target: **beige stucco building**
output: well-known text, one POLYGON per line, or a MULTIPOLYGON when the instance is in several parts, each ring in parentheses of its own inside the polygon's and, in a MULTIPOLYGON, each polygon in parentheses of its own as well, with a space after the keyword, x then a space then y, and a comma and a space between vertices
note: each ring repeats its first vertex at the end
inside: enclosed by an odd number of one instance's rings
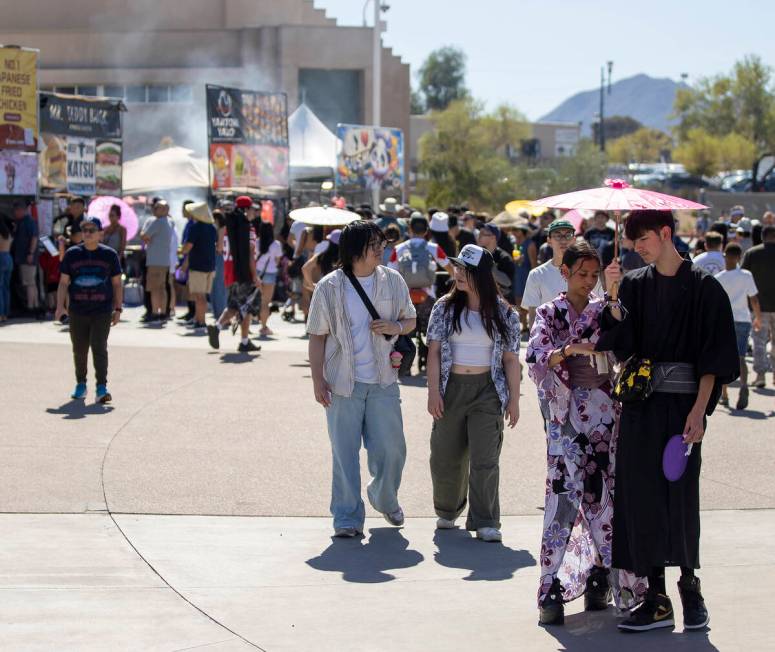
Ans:
MULTIPOLYGON (((125 160, 156 150, 162 137, 205 153, 206 131, 204 84, 208 83, 287 93, 290 113, 303 99, 332 130, 338 122, 372 124, 372 28, 340 26, 309 0, 24 0, 5 7, 0 28, 0 43, 22 45, 40 49, 40 87, 65 92, 124 97, 129 110, 124 119, 125 160)), ((382 51, 382 124, 409 132, 410 67, 385 47, 382 51)))

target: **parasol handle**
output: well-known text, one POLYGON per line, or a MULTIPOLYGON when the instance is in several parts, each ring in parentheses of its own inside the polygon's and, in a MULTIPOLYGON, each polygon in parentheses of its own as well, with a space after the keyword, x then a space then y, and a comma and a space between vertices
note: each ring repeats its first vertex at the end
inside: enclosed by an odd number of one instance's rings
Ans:
MULTIPOLYGON (((613 260, 620 263, 619 258, 620 232, 620 225, 621 211, 614 211, 616 224, 614 243, 614 253, 613 260)), ((619 282, 613 283, 611 288, 608 288, 608 293, 615 301, 618 297, 619 282)))

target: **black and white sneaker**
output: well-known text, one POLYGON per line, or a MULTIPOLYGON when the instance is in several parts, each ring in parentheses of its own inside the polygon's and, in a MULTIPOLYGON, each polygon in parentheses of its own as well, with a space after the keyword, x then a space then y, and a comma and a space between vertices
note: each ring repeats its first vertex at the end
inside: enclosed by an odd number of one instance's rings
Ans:
POLYGON ((618 628, 625 632, 639 632, 662 628, 674 627, 674 614, 672 604, 668 596, 649 592, 645 601, 634 608, 627 619, 618 624, 618 628))
POLYGON ((678 586, 683 608, 684 630, 697 630, 705 628, 709 622, 709 615, 702 596, 700 586, 700 581, 698 577, 682 578, 678 581, 678 586))

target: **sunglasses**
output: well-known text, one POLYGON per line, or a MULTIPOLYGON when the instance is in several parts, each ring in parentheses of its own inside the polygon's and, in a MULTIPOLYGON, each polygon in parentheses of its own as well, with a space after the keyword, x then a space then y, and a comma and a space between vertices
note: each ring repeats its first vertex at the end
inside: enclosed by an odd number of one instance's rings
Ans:
POLYGON ((561 233, 555 232, 550 235, 550 238, 555 239, 559 241, 569 241, 575 238, 575 234, 571 233, 561 233))
POLYGON ((94 228, 82 228, 81 230, 83 234, 93 234, 98 232, 98 229, 94 228))

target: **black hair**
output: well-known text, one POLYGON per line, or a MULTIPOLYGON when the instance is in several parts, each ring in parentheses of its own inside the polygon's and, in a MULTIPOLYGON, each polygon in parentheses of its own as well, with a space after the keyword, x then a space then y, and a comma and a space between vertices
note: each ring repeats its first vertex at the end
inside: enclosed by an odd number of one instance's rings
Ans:
POLYGON ((457 255, 456 245, 448 232, 430 231, 430 239, 434 242, 441 248, 448 257, 453 257, 457 255))
POLYGON ((726 245, 724 252, 725 255, 729 255, 734 256, 739 258, 742 257, 743 253, 742 247, 737 242, 731 242, 726 245))
POLYGON ((312 232, 311 234, 314 240, 319 243, 325 239, 325 234, 324 227, 319 225, 314 225, 312 228, 312 232))
POLYGON ((118 214, 120 218, 122 213, 121 209, 121 206, 118 204, 112 204, 109 210, 109 213, 115 211, 118 213, 118 214))
POLYGON ((77 196, 76 197, 72 197, 69 202, 70 204, 74 204, 79 203, 85 206, 85 201, 83 197, 77 196))
POLYGON ((765 225, 762 229, 762 241, 767 242, 771 240, 775 240, 775 225, 765 225))
POLYGON ((450 214, 449 216, 448 214, 448 228, 450 229, 454 228, 458 226, 458 217, 459 216, 450 214))
POLYGON ((226 226, 226 221, 225 216, 222 210, 215 208, 212 213, 214 221, 218 228, 222 228, 226 226))
MULTIPOLYGON (((493 340, 496 330, 500 335, 503 341, 508 344, 513 337, 517 337, 517 333, 510 333, 500 311, 500 304, 502 300, 491 268, 473 268, 465 266, 468 282, 475 288, 480 300, 480 306, 479 310, 483 325, 488 336, 493 340)), ((445 297, 445 312, 452 310, 452 322, 453 332, 461 333, 461 316, 467 305, 467 294, 461 291, 453 284, 451 289, 445 297)), ((484 255, 491 255, 485 251, 484 255)))
POLYGON ((704 238, 706 247, 711 247, 715 248, 719 247, 723 244, 724 238, 723 234, 716 231, 707 231, 704 238))
POLYGON ((259 254, 261 255, 266 254, 268 250, 275 238, 274 233, 274 228, 271 223, 262 221, 258 227, 257 230, 259 238, 259 254))
POLYGON ((387 242, 396 243, 401 240, 401 233, 400 229, 398 225, 394 223, 389 223, 384 229, 385 238, 387 242))
POLYGON ((578 261, 591 260, 597 261, 599 266, 602 265, 598 251, 586 240, 581 240, 570 245, 563 255, 562 264, 567 266, 570 271, 578 261))
POLYGON ((410 227, 413 233, 419 236, 425 235, 428 231, 429 226, 428 221, 424 216, 417 216, 410 219, 410 227))
POLYGON ((323 276, 329 273, 339 265, 339 245, 329 240, 329 245, 323 253, 318 256, 318 262, 323 276))
POLYGON ((672 212, 668 211, 650 210, 635 210, 630 213, 625 223, 625 233, 627 238, 633 241, 643 236, 646 232, 651 231, 658 233, 664 226, 670 229, 671 238, 674 234, 675 224, 672 212))
POLYGON ((440 210, 436 208, 429 208, 427 212, 429 218, 434 217, 432 216, 440 210))
POLYGON ((0 238, 7 239, 11 236, 10 220, 6 214, 0 214, 0 238))
POLYGON ((380 243, 385 241, 385 236, 381 229, 372 221, 367 221, 359 220, 347 225, 342 231, 339 244, 339 251, 341 266, 346 271, 352 270, 354 260, 365 257, 368 247, 373 245, 376 242, 380 243))

